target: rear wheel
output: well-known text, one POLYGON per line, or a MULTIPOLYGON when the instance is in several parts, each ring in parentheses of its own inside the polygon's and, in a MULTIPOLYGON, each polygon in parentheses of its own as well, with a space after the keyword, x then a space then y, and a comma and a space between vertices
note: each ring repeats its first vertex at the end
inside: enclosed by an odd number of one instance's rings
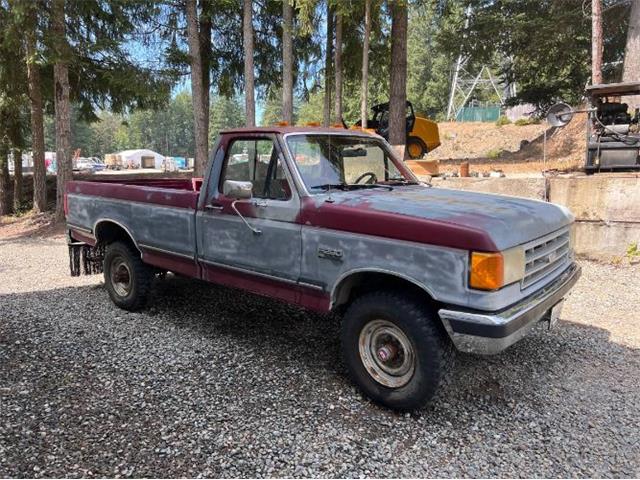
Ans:
POLYGON ((426 153, 428 149, 424 143, 420 138, 411 136, 407 140, 407 153, 411 159, 419 159, 423 158, 426 153))
POLYGON ((118 307, 132 312, 145 306, 153 277, 153 270, 143 263, 138 252, 131 246, 122 242, 115 242, 107 246, 104 261, 104 273, 105 285, 111 299, 118 307))
POLYGON ((411 297, 398 292, 374 292, 361 296, 348 308, 343 320, 341 333, 344 358, 350 375, 356 384, 374 401, 390 408, 401 410, 411 410, 421 407, 433 398, 449 371, 453 353, 451 343, 436 323, 437 319, 420 299, 411 297))

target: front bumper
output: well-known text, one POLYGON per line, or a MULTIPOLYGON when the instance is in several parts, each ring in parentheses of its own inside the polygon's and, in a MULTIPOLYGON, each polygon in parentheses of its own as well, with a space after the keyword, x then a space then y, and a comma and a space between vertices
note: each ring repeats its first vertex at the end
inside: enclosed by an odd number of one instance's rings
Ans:
POLYGON ((486 354, 496 354, 510 346, 522 338, 541 320, 546 317, 552 307, 562 300, 570 290, 574 286, 581 274, 581 268, 574 262, 556 279, 545 287, 514 305, 502 311, 496 312, 487 312, 460 310, 445 308, 439 310, 440 317, 456 348, 464 352, 486 354))

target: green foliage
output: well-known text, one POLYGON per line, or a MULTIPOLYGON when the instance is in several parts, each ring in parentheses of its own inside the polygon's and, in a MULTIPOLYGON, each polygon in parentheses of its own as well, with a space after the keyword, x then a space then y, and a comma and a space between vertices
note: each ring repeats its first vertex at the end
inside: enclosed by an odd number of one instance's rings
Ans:
MULTIPOLYGON (((88 123, 82 119, 77 106, 73 107, 72 122, 72 149, 81 148, 81 156, 97 156, 102 158, 106 154, 128 149, 147 148, 169 156, 194 157, 195 145, 193 119, 192 98, 189 92, 182 91, 169 101, 165 108, 158 110, 139 110, 126 114, 117 114, 107 111, 98 112, 98 121, 88 123)), ((210 118, 210 139, 213 140, 222 129, 243 126, 245 119, 241 99, 216 96, 211 99, 210 118)), ((55 151, 54 125, 52 116, 46 116, 45 121, 45 149, 55 151)))
POLYGON ((233 97, 215 96, 211 102, 209 132, 210 145, 213 145, 214 140, 222 130, 231 128, 240 127, 245 124, 245 114, 243 100, 238 97, 233 97))
POLYGON ((502 149, 496 148, 497 149, 493 149, 489 150, 486 154, 486 157, 493 160, 498 159, 501 155, 503 151, 502 149))
POLYGON ((512 123, 510 119, 506 116, 504 115, 502 115, 496 120, 495 125, 499 127, 510 124, 512 123))
POLYGON ((524 117, 516 120, 514 123, 517 126, 524 126, 538 124, 540 123, 540 119, 536 117, 524 117))
POLYGON ((444 117, 446 111, 450 84, 450 73, 451 67, 458 52, 450 52, 443 49, 437 33, 452 23, 462 15, 462 9, 457 1, 446 2, 445 9, 441 8, 440 2, 434 1, 428 2, 417 2, 411 5, 409 11, 408 48, 408 69, 407 98, 412 102, 417 113, 428 118, 437 119, 444 117))
POLYGON ((631 259, 640 257, 640 249, 637 242, 632 242, 628 247, 626 253, 627 257, 631 259))
MULTIPOLYGON (((571 103, 579 101, 584 87, 590 77, 590 44, 591 28, 589 15, 583 14, 583 0, 472 0, 473 9, 468 28, 464 28, 464 18, 455 19, 439 32, 439 37, 444 50, 456 55, 460 50, 469 57, 469 69, 484 64, 492 65, 508 82, 517 82, 518 94, 510 103, 531 103, 543 109, 559 97, 571 103)), ((605 36, 605 51, 615 50, 614 57, 621 54, 620 28, 607 28, 608 22, 606 14, 604 32, 614 32, 605 36)))

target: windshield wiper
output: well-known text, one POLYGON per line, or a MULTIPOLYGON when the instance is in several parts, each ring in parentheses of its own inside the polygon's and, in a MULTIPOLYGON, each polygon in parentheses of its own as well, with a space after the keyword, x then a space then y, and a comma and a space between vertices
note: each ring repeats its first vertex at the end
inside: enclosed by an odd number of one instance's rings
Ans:
POLYGON ((344 190, 348 190, 350 185, 345 183, 339 183, 331 184, 333 183, 329 183, 325 184, 315 185, 308 188, 313 189, 311 190, 316 189, 328 190, 335 189, 344 190))
POLYGON ((311 186, 310 189, 320 189, 327 190, 336 189, 346 191, 358 189, 379 188, 385 188, 389 190, 393 190, 393 186, 378 183, 372 184, 359 184, 337 183, 335 184, 324 184, 311 186))
POLYGON ((407 180, 403 178, 400 178, 397 177, 393 178, 389 178, 388 182, 390 183, 388 184, 399 185, 418 185, 418 183, 413 181, 407 180))

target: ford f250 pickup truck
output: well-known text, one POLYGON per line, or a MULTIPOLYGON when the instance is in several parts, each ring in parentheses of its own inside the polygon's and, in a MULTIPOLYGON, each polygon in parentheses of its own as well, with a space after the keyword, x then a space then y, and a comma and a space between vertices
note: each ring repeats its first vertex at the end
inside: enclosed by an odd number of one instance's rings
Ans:
POLYGON ((346 368, 357 385, 373 400, 394 409, 409 410, 422 406, 432 398, 445 378, 454 350, 494 355, 518 341, 537 323, 545 320, 550 326, 557 320, 563 300, 581 274, 572 250, 572 214, 563 207, 541 201, 436 188, 420 183, 382 138, 354 130, 292 127, 266 127, 223 131, 214 146, 204 179, 163 179, 68 182, 65 200, 72 274, 104 272, 105 287, 114 304, 126 310, 142 309, 156 276, 168 272, 256 293, 322 312, 336 312, 342 316, 341 339, 346 368))

